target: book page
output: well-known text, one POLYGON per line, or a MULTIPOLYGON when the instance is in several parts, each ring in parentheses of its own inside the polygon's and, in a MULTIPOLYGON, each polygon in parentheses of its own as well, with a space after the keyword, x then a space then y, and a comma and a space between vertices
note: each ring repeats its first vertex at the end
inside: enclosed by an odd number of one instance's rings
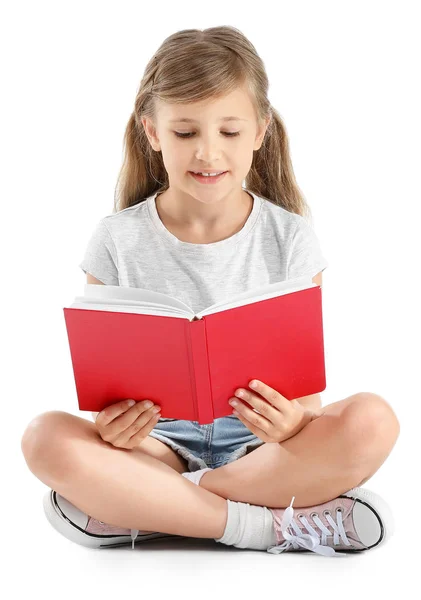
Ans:
POLYGON ((217 303, 211 306, 197 314, 198 318, 225 310, 245 305, 270 298, 317 286, 312 281, 312 277, 307 276, 302 277, 266 285, 258 288, 254 288, 233 297, 227 302, 217 303))
POLYGON ((185 317, 193 317, 194 313, 192 309, 182 301, 165 294, 142 288, 138 288, 117 286, 109 286, 93 284, 84 284, 84 297, 78 297, 74 301, 83 302, 95 299, 98 304, 104 302, 109 304, 112 303, 130 305, 136 306, 140 308, 144 306, 150 309, 156 306, 158 310, 164 307, 172 312, 183 315, 185 317))
POLYGON ((289 293, 316 286, 308 275, 296 279, 273 283, 246 291, 232 297, 227 301, 216 303, 195 315, 192 309, 182 301, 162 293, 140 288, 91 284, 84 284, 84 296, 77 296, 70 307, 94 310, 103 310, 162 316, 171 316, 183 318, 187 318, 191 321, 207 315, 289 293))
POLYGON ((120 312, 138 314, 175 317, 184 319, 189 318, 191 321, 193 317, 180 312, 176 309, 166 308, 157 308, 157 305, 151 305, 149 308, 142 304, 142 306, 136 305, 121 304, 117 302, 111 303, 102 302, 97 304, 93 298, 88 302, 82 297, 77 297, 73 303, 71 304, 69 308, 74 308, 88 310, 97 310, 115 312, 120 312))

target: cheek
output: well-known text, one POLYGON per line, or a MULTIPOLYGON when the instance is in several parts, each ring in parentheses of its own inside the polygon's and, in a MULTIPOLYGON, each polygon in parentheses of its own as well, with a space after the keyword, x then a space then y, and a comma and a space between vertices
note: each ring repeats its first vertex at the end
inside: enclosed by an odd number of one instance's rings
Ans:
POLYGON ((161 153, 165 168, 169 172, 175 175, 180 172, 183 167, 183 156, 178 147, 174 144, 168 144, 164 147, 163 145, 161 148, 161 153))
POLYGON ((192 152, 190 152, 184 147, 180 147, 180 144, 173 143, 167 149, 167 159, 166 161, 170 169, 175 170, 181 174, 186 174, 187 171, 192 162, 192 152))
POLYGON ((240 156, 242 167, 248 170, 250 169, 252 164, 254 155, 252 150, 251 153, 247 152, 243 152, 240 156))

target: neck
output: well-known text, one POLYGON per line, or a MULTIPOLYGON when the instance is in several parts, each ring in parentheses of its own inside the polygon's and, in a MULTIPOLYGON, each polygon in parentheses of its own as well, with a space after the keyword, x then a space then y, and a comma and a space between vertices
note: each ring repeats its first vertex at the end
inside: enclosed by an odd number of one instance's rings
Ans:
POLYGON ((158 212, 163 214, 167 220, 172 221, 174 225, 189 228, 214 228, 222 226, 239 219, 246 212, 250 213, 253 206, 253 199, 250 194, 241 189, 238 193, 233 194, 229 194, 215 203, 207 204, 199 201, 187 194, 180 196, 169 189, 156 196, 156 204, 158 212))
POLYGON ((238 194, 226 196, 217 202, 210 204, 205 204, 188 195, 181 197, 174 194, 169 189, 156 196, 156 206, 159 217, 167 229, 183 241, 189 241, 193 243, 211 243, 231 236, 241 230, 250 215, 253 208, 253 197, 242 188, 238 194))

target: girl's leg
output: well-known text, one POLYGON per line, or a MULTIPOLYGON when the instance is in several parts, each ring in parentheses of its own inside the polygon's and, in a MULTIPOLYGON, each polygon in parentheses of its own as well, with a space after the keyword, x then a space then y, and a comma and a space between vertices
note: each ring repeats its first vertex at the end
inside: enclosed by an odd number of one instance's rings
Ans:
POLYGON ((367 392, 362 392, 318 409, 315 419, 309 423, 296 435, 280 443, 265 443, 242 458, 205 473, 200 482, 200 487, 233 501, 268 507, 284 508, 290 505, 291 498, 295 497, 294 506, 303 508, 324 503, 355 487, 359 486, 378 470, 390 453, 399 435, 400 427, 397 417, 389 404, 380 396, 367 392))
POLYGON ((189 537, 204 538, 218 538, 223 535, 227 519, 227 503, 225 499, 194 484, 182 476, 167 464, 141 451, 117 448, 102 440, 94 424, 82 418, 60 411, 50 411, 35 418, 28 426, 24 433, 21 446, 28 467, 35 476, 85 513, 106 523, 125 528, 159 532, 189 537))

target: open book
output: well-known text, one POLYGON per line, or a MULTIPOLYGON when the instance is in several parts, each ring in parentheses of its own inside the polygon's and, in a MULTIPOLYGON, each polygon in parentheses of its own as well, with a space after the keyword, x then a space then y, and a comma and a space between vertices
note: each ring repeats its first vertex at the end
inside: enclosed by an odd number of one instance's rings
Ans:
POLYGON ((161 407, 161 417, 196 421, 200 424, 212 423, 215 419, 233 414, 228 402, 238 387, 248 388, 251 379, 258 379, 276 390, 289 400, 323 391, 326 387, 323 333, 321 288, 305 276, 252 289, 230 298, 227 302, 217 303, 196 314, 188 305, 168 295, 140 288, 85 284, 84 296, 76 297, 70 306, 63 308, 79 405, 80 410, 98 412, 110 405, 126 399, 142 400, 149 399, 161 407))

